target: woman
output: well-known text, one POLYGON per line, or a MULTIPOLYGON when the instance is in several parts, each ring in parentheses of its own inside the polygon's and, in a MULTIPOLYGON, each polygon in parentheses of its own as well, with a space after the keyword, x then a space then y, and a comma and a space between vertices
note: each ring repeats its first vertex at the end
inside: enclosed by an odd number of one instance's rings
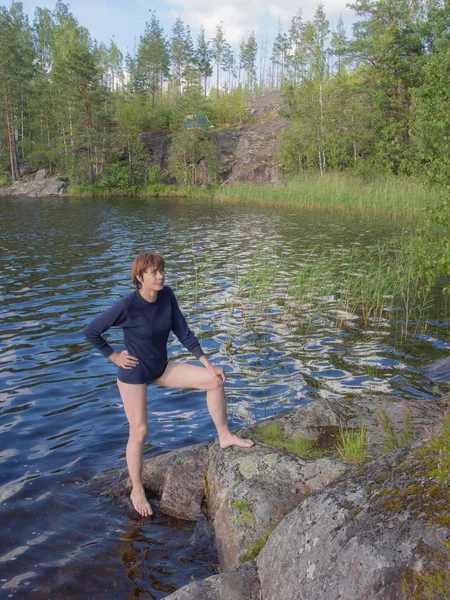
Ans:
POLYGON ((230 432, 227 421, 226 400, 224 391, 225 373, 223 369, 212 365, 205 356, 196 337, 189 328, 170 287, 164 286, 165 262, 161 255, 150 251, 138 255, 132 263, 131 278, 136 287, 136 291, 126 296, 92 321, 84 330, 85 337, 104 355, 118 366, 118 386, 129 425, 129 438, 126 451, 127 464, 132 484, 131 500, 136 511, 144 517, 152 515, 152 510, 147 500, 142 482, 143 449, 148 430, 147 401, 147 387, 150 382, 163 387, 200 389, 207 392, 207 406, 218 433, 220 447, 225 448, 232 446, 248 448, 254 444, 251 440, 242 439, 230 432), (167 342, 170 331, 173 331, 183 345, 202 363, 203 367, 196 366, 175 361, 167 363, 167 342), (125 349, 119 355, 101 335, 113 326, 123 328, 125 349))

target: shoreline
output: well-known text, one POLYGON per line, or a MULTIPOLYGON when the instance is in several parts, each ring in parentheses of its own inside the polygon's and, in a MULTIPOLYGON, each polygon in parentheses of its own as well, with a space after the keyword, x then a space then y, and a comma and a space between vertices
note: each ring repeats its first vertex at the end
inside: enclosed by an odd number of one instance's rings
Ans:
MULTIPOLYGON (((38 185, 31 187, 29 177, 21 187, 21 181, 12 188, 0 189, 0 195, 35 197, 52 196, 70 198, 172 198, 198 200, 206 200, 219 203, 240 204, 250 204, 264 206, 281 206, 303 209, 312 209, 321 212, 337 212, 350 211, 355 213, 384 214, 414 220, 422 214, 426 204, 439 195, 439 190, 428 190, 416 179, 377 175, 372 176, 342 173, 329 173, 323 177, 307 174, 277 185, 245 183, 227 186, 189 187, 165 184, 154 184, 146 186, 134 186, 126 188, 107 188, 100 185, 70 185, 54 193, 47 193, 48 185, 41 191, 38 185)), ((58 182, 59 178, 46 178, 47 185, 51 180, 58 182)))

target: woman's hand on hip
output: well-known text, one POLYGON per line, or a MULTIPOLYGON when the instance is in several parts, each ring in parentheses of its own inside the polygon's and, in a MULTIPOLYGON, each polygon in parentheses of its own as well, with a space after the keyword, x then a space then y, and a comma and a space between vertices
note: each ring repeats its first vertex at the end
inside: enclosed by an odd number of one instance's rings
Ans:
POLYGON ((109 357, 115 364, 124 369, 131 369, 135 367, 139 362, 137 358, 131 355, 124 349, 119 355, 116 351, 109 357))

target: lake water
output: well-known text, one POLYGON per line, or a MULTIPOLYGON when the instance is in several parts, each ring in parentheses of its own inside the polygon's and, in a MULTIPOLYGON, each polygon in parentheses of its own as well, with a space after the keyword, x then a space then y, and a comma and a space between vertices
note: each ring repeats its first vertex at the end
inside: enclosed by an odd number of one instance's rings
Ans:
MULTIPOLYGON (((167 257, 167 284, 174 288, 191 325, 212 362, 225 368, 228 374, 229 420, 235 430, 323 395, 344 398, 366 393, 429 399, 443 393, 423 377, 418 368, 448 354, 450 328, 445 307, 439 304, 425 326, 401 338, 387 322, 378 327, 364 327, 357 318, 340 328, 329 314, 316 315, 309 327, 286 316, 281 301, 265 306, 264 318, 232 299, 256 250, 284 257, 285 272, 296 272, 314 249, 341 250, 357 245, 362 248, 403 235, 408 227, 392 220, 255 207, 226 206, 187 200, 98 200, 1 198, 0 326, 0 594, 1 598, 69 599, 102 599, 161 598, 190 581, 212 575, 218 567, 207 524, 187 524, 161 514, 155 501, 155 518, 141 522, 130 519, 124 500, 88 495, 82 485, 106 469, 124 466, 127 425, 115 383, 115 366, 90 348, 80 332, 89 319, 132 290, 128 269, 133 258, 141 250, 156 249, 167 257)), ((202 392, 149 389, 149 437, 145 457, 215 438, 202 392)), ((175 338, 169 344, 170 359, 191 360, 175 338)), ((114 346, 120 347, 120 331, 112 331, 109 338, 114 346)))

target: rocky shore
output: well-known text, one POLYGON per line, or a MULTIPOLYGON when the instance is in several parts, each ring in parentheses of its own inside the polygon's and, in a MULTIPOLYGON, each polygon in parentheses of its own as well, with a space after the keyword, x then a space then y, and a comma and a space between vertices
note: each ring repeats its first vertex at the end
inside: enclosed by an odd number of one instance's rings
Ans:
POLYGON ((69 185, 68 181, 57 177, 49 177, 48 173, 44 168, 33 174, 24 175, 20 180, 13 183, 10 188, 0 189, 0 196, 19 196, 38 197, 59 196, 63 194, 69 185))
MULTIPOLYGON (((144 484, 149 493, 159 498, 159 510, 179 518, 190 520, 212 519, 222 573, 200 582, 194 582, 170 595, 172 600, 284 600, 317 598, 321 600, 447 598, 440 590, 450 584, 448 565, 450 549, 449 485, 437 479, 427 447, 428 431, 440 424, 450 402, 450 396, 437 401, 411 400, 407 402, 390 397, 368 396, 344 405, 331 399, 318 399, 281 416, 267 420, 241 433, 256 440, 255 447, 244 451, 233 448, 222 451, 217 443, 196 445, 147 460, 144 467, 144 484), (355 464, 337 456, 335 448, 340 428, 357 431, 362 426, 366 428, 367 456, 363 464, 355 464), (301 457, 295 450, 300 442, 306 449, 301 457), (435 595, 425 595, 430 586, 437 590, 435 595)), ((124 496, 130 484, 124 469, 104 473, 88 484, 88 492, 124 496)))

